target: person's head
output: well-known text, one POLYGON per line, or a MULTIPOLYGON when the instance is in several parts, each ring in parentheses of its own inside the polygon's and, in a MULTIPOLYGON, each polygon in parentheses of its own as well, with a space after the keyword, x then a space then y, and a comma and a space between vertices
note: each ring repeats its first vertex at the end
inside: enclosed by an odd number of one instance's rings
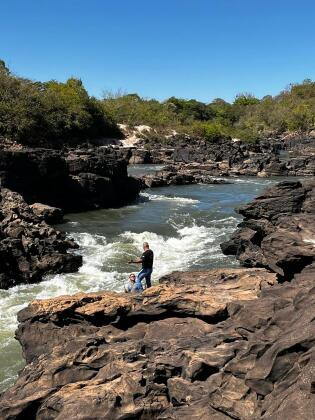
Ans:
POLYGON ((131 273, 129 276, 129 280, 134 283, 136 279, 136 278, 135 274, 131 273))
POLYGON ((148 250, 149 249, 149 245, 148 242, 144 242, 143 244, 143 248, 144 250, 148 250))

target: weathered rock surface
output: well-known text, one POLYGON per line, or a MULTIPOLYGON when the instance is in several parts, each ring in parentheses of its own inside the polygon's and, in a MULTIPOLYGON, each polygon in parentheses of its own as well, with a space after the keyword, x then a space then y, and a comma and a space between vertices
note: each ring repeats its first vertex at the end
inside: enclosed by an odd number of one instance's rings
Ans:
POLYGON ((312 281, 304 282, 302 289, 297 279, 290 283, 276 284, 275 275, 262 269, 228 269, 204 272, 174 273, 162 279, 161 284, 148 289, 141 295, 129 295, 110 292, 74 295, 34 302, 19 314, 20 325, 17 336, 22 345, 27 364, 14 386, 1 395, 0 414, 2 419, 78 419, 96 418, 105 419, 185 419, 191 418, 214 419, 312 419, 315 408, 314 379, 314 349, 315 331, 312 321, 315 315, 315 289, 312 281))
POLYGON ((63 220, 63 211, 59 208, 50 206, 40 203, 35 203, 31 205, 30 206, 30 207, 36 215, 42 218, 46 223, 53 224, 57 224, 62 222, 63 220))
POLYGON ((65 234, 53 228, 46 223, 46 219, 57 218, 60 222, 60 214, 59 209, 48 207, 38 203, 33 206, 29 206, 18 193, 2 188, 0 191, 0 288, 6 288, 14 286, 20 283, 26 283, 37 282, 41 280, 43 275, 46 274, 77 271, 82 263, 82 257, 77 255, 69 254, 66 251, 77 247, 76 243, 71 239, 67 239, 65 234))
POLYGON ((294 275, 310 269, 315 260, 315 180, 309 180, 302 182, 282 182, 267 190, 252 202, 239 208, 238 212, 244 216, 244 221, 239 225, 239 229, 233 234, 231 239, 220 246, 225 254, 234 255, 238 258, 243 266, 252 267, 265 267, 277 273, 284 280, 291 280, 294 275))
MULTIPOLYGON (((251 301, 258 302, 257 297, 263 289, 267 291, 275 282, 275 275, 260 269, 228 269, 205 272, 175 273, 162 280, 161 284, 148 289, 141 295, 130 295, 111 292, 81 294, 34 302, 19 314, 20 325, 17 336, 22 345, 27 364, 16 384, 2 395, 0 407, 1 418, 34 418, 39 419, 60 418, 95 418, 114 419, 119 418, 160 419, 177 418, 204 413, 227 419, 230 413, 238 416, 245 413, 254 414, 258 404, 256 392, 246 385, 243 371, 254 366, 254 357, 260 348, 249 350, 253 345, 246 340, 255 329, 242 330, 243 312, 251 301), (229 323, 230 313, 238 314, 237 330, 229 323), (239 373, 233 363, 239 363, 239 373), (245 360, 238 362, 242 354, 245 360)), ((253 317, 250 322, 266 328, 261 314, 253 317)), ((268 311, 273 306, 269 302, 268 311)))

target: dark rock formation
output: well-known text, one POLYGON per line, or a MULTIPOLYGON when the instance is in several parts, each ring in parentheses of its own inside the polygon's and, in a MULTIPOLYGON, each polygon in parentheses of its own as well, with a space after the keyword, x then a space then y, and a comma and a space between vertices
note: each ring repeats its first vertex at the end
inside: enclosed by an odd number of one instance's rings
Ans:
POLYGON ((137 197, 140 187, 139 181, 127 175, 127 161, 119 156, 115 150, 109 147, 100 148, 77 150, 65 152, 48 149, 4 149, 0 151, 0 181, 1 191, 0 214, 0 288, 7 288, 23 282, 27 283, 40 281, 45 274, 77 271, 82 261, 81 256, 68 254, 67 249, 76 247, 74 242, 66 239, 65 234, 57 231, 46 223, 60 223, 64 212, 119 206, 127 203, 137 197))
POLYGON ((63 152, 47 149, 2 150, 0 154, 0 177, 1 185, 21 194, 28 203, 38 202, 61 208, 65 211, 79 211, 102 207, 111 207, 123 205, 136 198, 139 191, 139 183, 127 175, 127 163, 113 148, 107 147, 63 152))
POLYGON ((33 206, 29 206, 18 193, 2 188, 0 191, 0 288, 6 288, 14 286, 20 283, 26 283, 37 282, 41 280, 43 275, 46 274, 77 271, 82 263, 82 257, 77 255, 69 254, 66 251, 77 247, 76 243, 71 239, 67 239, 65 234, 53 228, 46 223, 46 219, 57 218, 60 222, 60 209, 49 208, 38 203, 33 206))
POLYGON ((223 138, 214 142, 204 140, 192 139, 183 137, 174 139, 169 145, 155 143, 147 145, 142 145, 142 148, 133 148, 129 149, 131 154, 129 162, 136 163, 154 163, 177 164, 185 164, 194 163, 211 165, 212 176, 213 175, 219 175, 222 171, 220 164, 224 165, 226 169, 242 174, 242 170, 250 174, 256 175, 268 164, 273 160, 277 161, 280 148, 280 142, 262 142, 255 144, 244 143, 223 138))
POLYGON ((219 179, 209 175, 208 166, 206 165, 180 165, 176 166, 172 165, 174 166, 169 166, 160 171, 156 171, 156 173, 152 175, 145 175, 139 178, 142 183, 142 188, 150 188, 173 185, 186 185, 202 183, 203 184, 226 184, 233 183, 223 179, 219 179))
POLYGON ((298 132, 290 132, 282 134, 278 140, 281 144, 282 149, 288 152, 290 156, 294 157, 299 156, 303 157, 308 156, 315 156, 315 132, 314 130, 308 133, 298 132))
POLYGON ((150 151, 143 149, 134 149, 132 153, 131 154, 129 161, 129 164, 148 164, 153 163, 152 158, 150 151))
POLYGON ((163 142, 144 143, 137 148, 133 147, 124 152, 128 157, 130 163, 150 163, 180 165, 199 164, 208 166, 208 175, 217 176, 230 174, 237 175, 260 176, 264 177, 273 176, 315 176, 315 169, 314 138, 311 142, 312 148, 304 149, 304 154, 297 153, 299 143, 286 142, 280 138, 271 138, 254 144, 241 142, 235 139, 223 138, 214 142, 186 137, 175 138, 169 141, 167 145, 163 142))
POLYGON ((63 211, 59 208, 54 207, 39 203, 35 203, 31 205, 30 206, 30 207, 36 215, 43 219, 46 223, 51 224, 57 224, 62 222, 63 220, 63 211))
POLYGON ((236 255, 243 266, 252 267, 265 267, 277 273, 284 280, 289 280, 296 274, 315 263, 315 180, 300 182, 282 182, 267 190, 252 202, 239 208, 238 212, 244 216, 244 221, 239 225, 239 229, 233 234, 231 239, 221 245, 222 251, 228 255, 236 255))

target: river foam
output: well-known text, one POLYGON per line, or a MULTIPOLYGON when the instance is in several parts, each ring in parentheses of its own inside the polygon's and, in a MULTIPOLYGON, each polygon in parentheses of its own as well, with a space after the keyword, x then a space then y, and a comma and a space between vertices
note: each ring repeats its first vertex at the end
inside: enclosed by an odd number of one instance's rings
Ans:
MULTIPOLYGON (((127 261, 142 253, 142 242, 148 241, 155 254, 154 269, 152 279, 156 281, 162 276, 176 270, 187 270, 196 265, 206 258, 212 260, 220 258, 220 250, 215 242, 219 236, 225 234, 227 229, 218 228, 214 225, 209 227, 193 223, 191 226, 177 227, 174 222, 170 222, 176 230, 176 236, 167 237, 148 231, 137 233, 130 230, 120 234, 116 241, 109 242, 105 236, 84 232, 70 235, 80 244, 80 252, 83 256, 83 264, 78 273, 52 275, 41 283, 33 285, 22 285, 2 292, 2 298, 0 302, 0 329, 1 333, 0 348, 0 365, 7 365, 7 354, 11 352, 12 358, 20 361, 12 363, 10 368, 2 371, 2 389, 13 380, 12 372, 21 368, 22 363, 18 346, 13 336, 17 325, 16 313, 27 305, 29 301, 85 291, 115 290, 122 291, 129 272, 140 270, 139 266, 132 265, 128 266, 127 261)), ((234 229, 235 221, 232 217, 218 221, 226 224, 226 228, 234 229)))
POLYGON ((140 192, 140 197, 143 197, 151 201, 172 201, 181 204, 196 204, 200 202, 200 201, 195 199, 184 197, 169 196, 160 194, 155 194, 145 192, 141 193, 140 192))

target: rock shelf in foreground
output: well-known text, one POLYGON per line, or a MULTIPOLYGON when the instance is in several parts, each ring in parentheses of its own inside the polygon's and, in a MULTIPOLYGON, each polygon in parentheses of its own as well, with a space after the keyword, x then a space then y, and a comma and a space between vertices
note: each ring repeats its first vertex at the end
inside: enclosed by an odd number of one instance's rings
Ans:
POLYGON ((208 393, 220 382, 235 390, 242 384, 241 394, 230 397, 230 402, 239 406, 235 412, 256 411, 252 393, 245 397, 249 389, 237 375, 225 373, 223 368, 234 360, 237 352, 244 352, 247 343, 241 332, 234 331, 234 326, 228 324, 231 313, 240 312, 247 302, 256 301, 261 289, 269 289, 275 282, 275 275, 258 269, 230 269, 225 271, 213 270, 208 272, 176 273, 164 279, 162 283, 147 290, 141 295, 128 295, 111 292, 80 294, 33 302, 30 306, 19 313, 20 324, 17 336, 22 345, 27 364, 14 387, 3 394, 1 400, 1 418, 21 418, 26 415, 38 419, 63 418, 129 418, 178 418, 186 413, 202 413, 208 404, 208 414, 218 413, 216 401, 211 409, 208 393))
POLYGON ((27 363, 15 385, 2 394, 0 401, 0 416, 4 419, 144 419, 187 419, 191 418, 212 419, 311 419, 315 408, 314 381, 314 345, 315 289, 312 281, 304 282, 302 289, 296 279, 292 283, 276 284, 276 274, 256 269, 231 269, 184 273, 178 272, 161 279, 161 284, 153 287, 140 295, 128 295, 111 292, 79 294, 34 302, 19 313, 19 326, 17 337, 21 343, 27 363))

